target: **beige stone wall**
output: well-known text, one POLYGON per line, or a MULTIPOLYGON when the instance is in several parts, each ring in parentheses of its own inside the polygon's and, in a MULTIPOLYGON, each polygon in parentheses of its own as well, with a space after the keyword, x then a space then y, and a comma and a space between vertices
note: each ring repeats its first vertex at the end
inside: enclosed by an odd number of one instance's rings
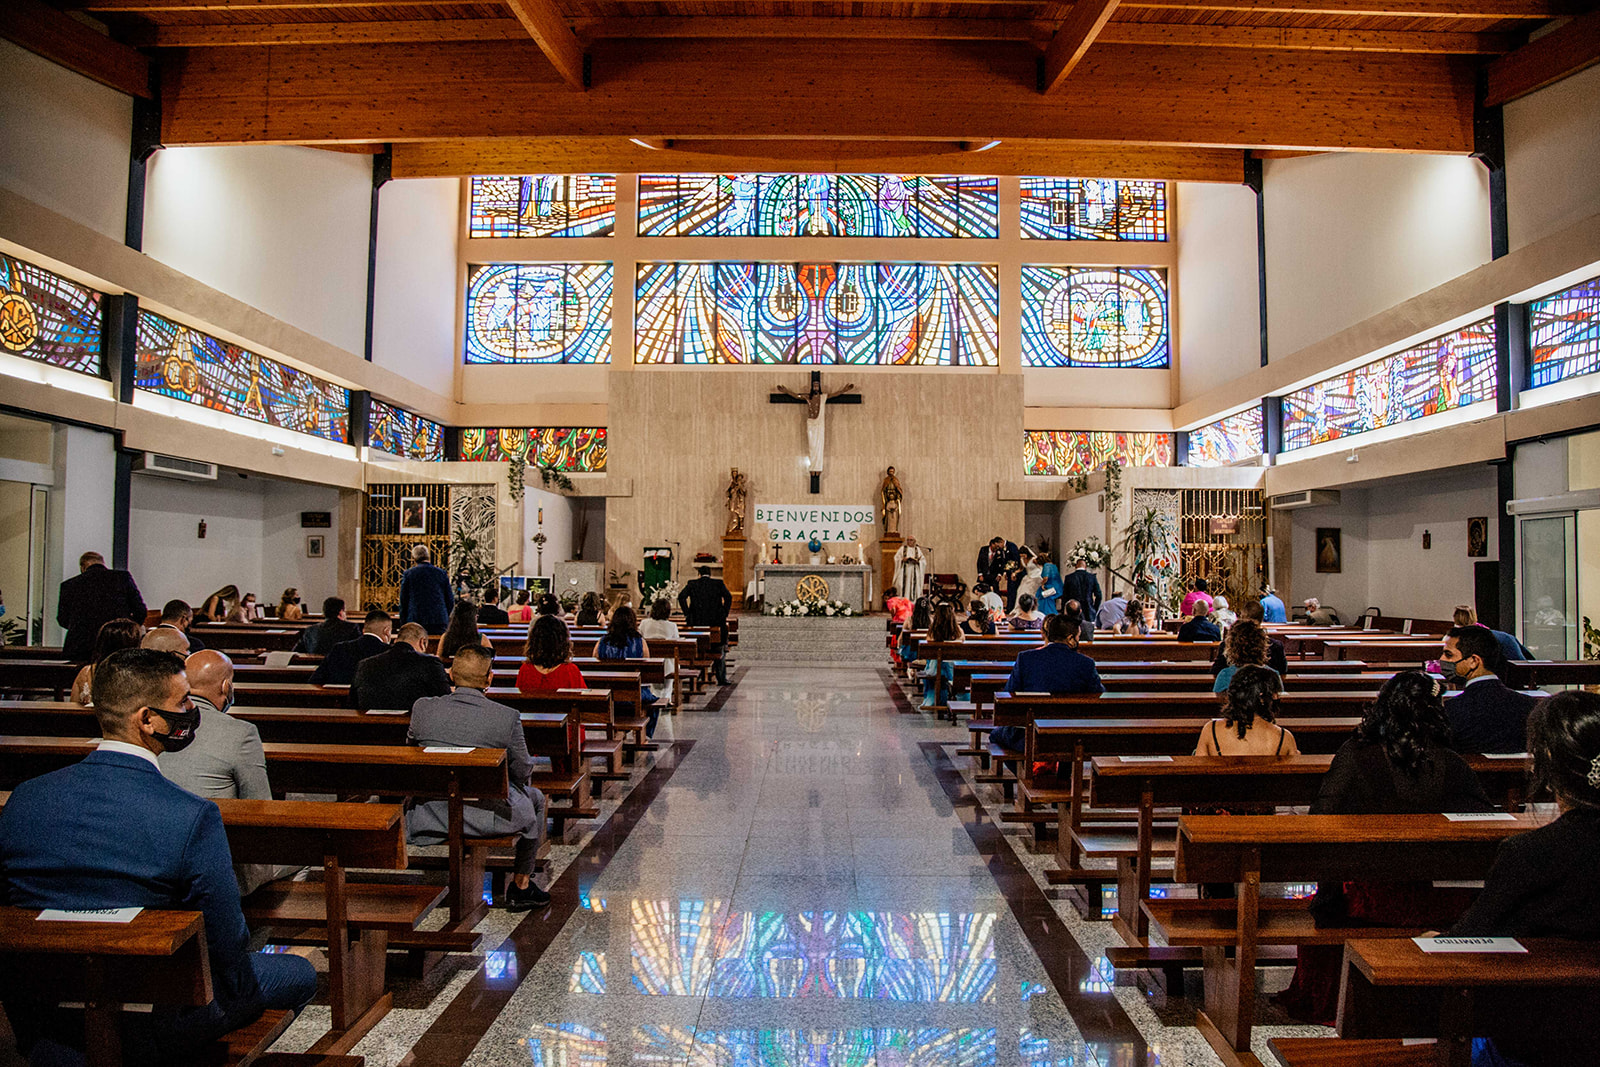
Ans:
MULTIPOLYGON (((822 384, 832 391, 853 380, 864 401, 859 405, 829 405, 826 460, 820 495, 809 496, 803 407, 769 404, 768 395, 780 384, 801 392, 809 387, 809 371, 793 367, 741 368, 726 370, 643 372, 611 376, 608 479, 632 479, 632 494, 607 499, 607 567, 639 568, 643 545, 680 542, 684 576, 693 577, 688 561, 701 549, 719 556, 726 517, 723 501, 730 467, 737 466, 749 475, 751 515, 756 504, 858 504, 874 502, 885 466, 894 464, 906 493, 901 528, 932 550, 935 571, 961 573, 970 584, 978 548, 997 532, 1019 541, 1023 533, 1023 501, 998 499, 997 485, 1020 476, 1023 403, 1021 376, 902 372, 853 376, 846 370, 826 370, 822 384)), ((874 560, 880 527, 874 528, 867 559, 874 560)), ((765 535, 764 527, 747 529, 752 541, 765 535)), ((758 554, 752 543, 747 559, 752 566, 758 554)))

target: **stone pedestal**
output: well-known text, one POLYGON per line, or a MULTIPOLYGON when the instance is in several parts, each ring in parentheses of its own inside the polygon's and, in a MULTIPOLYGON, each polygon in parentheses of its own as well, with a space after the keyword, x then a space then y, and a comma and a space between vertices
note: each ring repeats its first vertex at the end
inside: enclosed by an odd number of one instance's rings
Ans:
MULTIPOLYGON (((885 590, 896 586, 896 575, 895 558, 905 539, 899 534, 884 534, 879 541, 879 562, 880 590, 885 590)), ((900 590, 900 594, 914 601, 917 599, 917 593, 900 590)))
POLYGON ((722 578, 732 597, 732 611, 741 610, 746 586, 745 550, 747 540, 742 536, 725 536, 722 541, 723 549, 723 565, 722 578))

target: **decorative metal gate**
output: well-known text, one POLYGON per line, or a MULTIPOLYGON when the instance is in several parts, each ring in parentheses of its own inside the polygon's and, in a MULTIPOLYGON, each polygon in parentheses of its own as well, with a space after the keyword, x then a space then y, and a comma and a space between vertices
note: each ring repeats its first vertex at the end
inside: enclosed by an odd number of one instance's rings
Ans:
POLYGON ((442 484, 372 484, 367 487, 362 543, 362 610, 382 609, 394 612, 399 608, 399 587, 402 575, 411 564, 410 552, 415 544, 425 544, 441 566, 448 557, 450 544, 450 486, 442 484), (401 533, 401 499, 423 497, 425 533, 401 533))
POLYGON ((1258 592, 1266 579, 1266 516, 1260 490, 1183 490, 1180 515, 1181 571, 1184 587, 1191 587, 1195 578, 1206 578, 1212 593, 1224 593, 1235 607, 1258 592))

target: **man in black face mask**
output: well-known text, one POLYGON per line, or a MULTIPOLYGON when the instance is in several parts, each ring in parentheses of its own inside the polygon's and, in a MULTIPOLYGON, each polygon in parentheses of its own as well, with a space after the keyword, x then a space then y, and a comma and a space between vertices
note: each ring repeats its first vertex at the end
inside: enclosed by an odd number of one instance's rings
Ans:
MULTIPOLYGON (((204 1008, 122 1014, 121 1039, 124 1063, 144 1064, 185 1062, 209 1042, 256 1019, 266 1008, 300 1011, 316 992, 316 970, 300 956, 251 953, 221 816, 217 806, 174 785, 161 776, 157 756, 186 749, 194 739, 201 715, 190 700, 183 660, 169 652, 126 648, 98 663, 91 694, 103 737, 100 748, 75 765, 21 783, 0 813, 0 897, 10 906, 78 910, 134 907, 202 912, 215 999, 204 1008)), ((62 1048, 82 1047, 82 1028, 54 1004, 27 1002, 25 989, 9 996, 5 1007, 21 1050, 36 1061, 70 1062, 73 1056, 62 1048)))
POLYGON ((1527 720, 1537 698, 1509 688, 1497 676, 1505 661, 1498 642, 1491 630, 1480 625, 1455 627, 1447 633, 1439 662, 1448 680, 1463 686, 1463 692, 1445 701, 1445 711, 1450 721, 1456 750, 1465 753, 1505 754, 1526 751, 1527 720))

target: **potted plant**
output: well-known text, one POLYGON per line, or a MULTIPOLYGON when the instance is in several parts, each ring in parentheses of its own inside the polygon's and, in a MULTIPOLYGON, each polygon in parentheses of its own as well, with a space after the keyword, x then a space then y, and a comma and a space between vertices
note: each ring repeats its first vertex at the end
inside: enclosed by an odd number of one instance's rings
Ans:
POLYGON ((1174 517, 1166 511, 1144 506, 1132 518, 1122 538, 1122 548, 1129 561, 1130 577, 1136 593, 1146 605, 1155 605, 1159 612, 1172 610, 1169 603, 1173 579, 1177 574, 1179 555, 1178 530, 1174 517))

